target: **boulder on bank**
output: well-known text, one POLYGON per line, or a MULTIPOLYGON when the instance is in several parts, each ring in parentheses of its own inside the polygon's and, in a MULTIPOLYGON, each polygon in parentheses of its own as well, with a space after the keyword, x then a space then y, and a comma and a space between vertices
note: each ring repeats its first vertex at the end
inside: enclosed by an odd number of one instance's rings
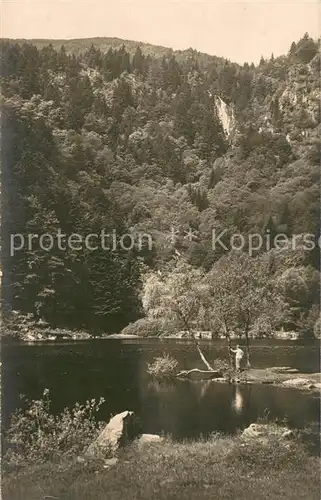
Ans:
POLYGON ((284 426, 280 426, 276 424, 261 424, 253 423, 244 430, 241 436, 244 439, 249 440, 255 439, 261 441, 259 442, 268 443, 272 439, 281 439, 287 440, 294 437, 293 431, 288 428, 284 426))
POLYGON ((115 458, 106 459, 104 462, 103 468, 108 469, 115 466, 118 462, 118 458, 113 457, 115 458))
POLYGON ((149 444, 154 443, 159 443, 164 441, 164 438, 159 435, 155 434, 143 434, 139 437, 138 442, 138 444, 141 445, 149 444))
POLYGON ((113 455, 117 451, 120 446, 123 446, 135 439, 141 434, 138 420, 133 411, 127 410, 113 417, 99 435, 96 440, 91 443, 86 451, 85 456, 91 458, 103 459, 113 455))

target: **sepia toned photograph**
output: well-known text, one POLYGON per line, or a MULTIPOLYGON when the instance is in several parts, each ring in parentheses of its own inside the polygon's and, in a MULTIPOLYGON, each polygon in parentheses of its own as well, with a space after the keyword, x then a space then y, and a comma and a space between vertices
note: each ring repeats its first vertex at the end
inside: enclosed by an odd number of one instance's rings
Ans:
POLYGON ((321 494, 320 443, 320 287, 321 5, 319 0, 161 0, 0 0, 0 63, 1 267, 0 271, 1 407, 1 500, 318 500, 321 494))

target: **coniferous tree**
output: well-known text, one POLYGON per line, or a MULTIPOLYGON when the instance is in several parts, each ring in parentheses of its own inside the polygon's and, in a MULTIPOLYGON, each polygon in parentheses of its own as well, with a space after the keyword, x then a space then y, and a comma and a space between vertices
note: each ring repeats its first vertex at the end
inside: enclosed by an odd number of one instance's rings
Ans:
POLYGON ((138 46, 133 57, 132 62, 133 70, 137 71, 137 73, 141 74, 144 72, 145 66, 145 58, 140 47, 138 46))

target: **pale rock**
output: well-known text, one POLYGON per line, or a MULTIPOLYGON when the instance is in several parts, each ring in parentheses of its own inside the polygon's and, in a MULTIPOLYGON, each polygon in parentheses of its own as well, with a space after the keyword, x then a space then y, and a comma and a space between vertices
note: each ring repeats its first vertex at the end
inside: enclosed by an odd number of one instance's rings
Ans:
POLYGON ((282 437, 286 439, 290 439, 294 437, 294 435, 293 431, 289 429, 289 430, 284 431, 282 435, 282 437))
POLYGON ((309 387, 310 385, 314 385, 313 381, 309 380, 310 379, 303 378, 299 377, 301 378, 296 378, 287 380, 283 382, 283 385, 287 387, 296 387, 300 388, 300 387, 304 388, 305 387, 309 387))
POLYGON ((278 373, 298 373, 299 371, 298 369, 284 366, 285 367, 271 367, 270 370, 271 371, 278 373))
POLYGON ((138 442, 140 444, 146 444, 163 442, 164 440, 164 438, 156 434, 143 434, 139 437, 138 442))
POLYGON ((252 423, 250 426, 243 430, 242 437, 249 438, 254 438, 262 436, 262 433, 261 426, 257 424, 252 423))
POLYGON ((86 451, 85 455, 92 458, 104 458, 109 455, 115 453, 119 447, 128 443, 140 435, 138 423, 133 411, 127 410, 114 416, 102 431, 96 440, 91 443, 86 451))
POLYGON ((219 118, 226 136, 228 137, 230 136, 232 131, 235 126, 235 118, 233 109, 229 106, 218 96, 217 96, 215 100, 216 100, 216 105, 219 118))
POLYGON ((118 461, 118 458, 114 457, 115 458, 106 459, 104 462, 103 468, 108 469, 116 465, 118 461))
POLYGON ((270 424, 257 424, 253 423, 242 432, 242 438, 249 439, 257 439, 263 443, 268 443, 270 438, 276 438, 289 439, 290 437, 294 437, 293 431, 287 428, 287 427, 270 424))

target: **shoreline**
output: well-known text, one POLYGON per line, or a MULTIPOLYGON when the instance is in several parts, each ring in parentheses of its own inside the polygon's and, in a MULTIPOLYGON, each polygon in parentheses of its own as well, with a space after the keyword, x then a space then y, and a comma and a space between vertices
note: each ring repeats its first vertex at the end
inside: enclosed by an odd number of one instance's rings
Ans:
MULTIPOLYGON (((11 328, 6 325, 2 327, 2 339, 29 343, 30 342, 49 342, 65 340, 71 341, 109 339, 118 340, 134 339, 141 340, 153 339, 166 340, 182 340, 186 341, 191 340, 181 332, 173 334, 157 336, 153 335, 146 336, 133 334, 119 333, 104 333, 95 335, 84 330, 71 330, 64 328, 50 328, 28 327, 22 326, 11 328)), ((290 341, 303 341, 297 332, 276 332, 272 337, 258 336, 252 340, 261 340, 266 339, 290 341)), ((201 341, 216 341, 225 340, 225 336, 213 337, 208 334, 203 334, 196 333, 194 337, 201 341)), ((230 338, 236 342, 242 342, 243 339, 236 335, 230 338)), ((304 340, 320 342, 318 338, 312 336, 304 340)))

